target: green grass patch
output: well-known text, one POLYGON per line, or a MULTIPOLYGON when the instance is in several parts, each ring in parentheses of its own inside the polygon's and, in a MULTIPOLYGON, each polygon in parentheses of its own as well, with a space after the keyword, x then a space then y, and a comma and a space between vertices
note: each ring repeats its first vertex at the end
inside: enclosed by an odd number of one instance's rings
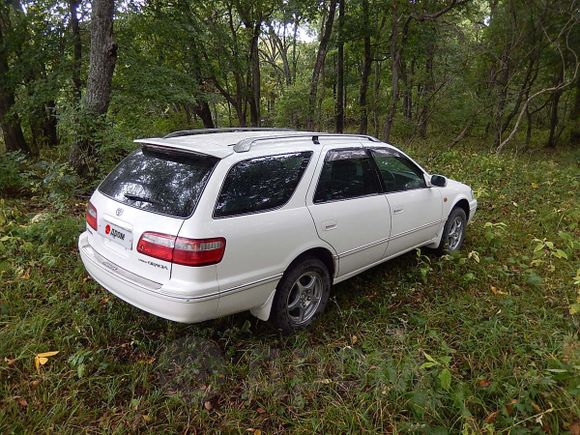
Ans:
MULTIPOLYGON (((405 149, 428 169, 471 184, 480 203, 476 218, 470 227, 462 254, 438 258, 427 252, 413 252, 375 268, 335 287, 326 314, 309 330, 284 338, 246 313, 195 325, 180 325, 143 313, 112 296, 87 277, 76 251, 76 239, 83 226, 84 200, 57 197, 39 184, 21 197, 13 192, 27 188, 14 180, 0 205, 0 432, 175 432, 212 430, 226 432, 335 432, 386 431, 422 433, 476 432, 550 433, 578 431, 580 380, 579 320, 574 308, 580 285, 578 255, 580 229, 578 154, 567 149, 550 154, 493 155, 474 146, 445 150, 420 142, 405 149), (34 356, 47 351, 59 351, 36 369, 34 356)), ((69 175, 61 168, 61 177, 47 186, 55 186, 69 175)))

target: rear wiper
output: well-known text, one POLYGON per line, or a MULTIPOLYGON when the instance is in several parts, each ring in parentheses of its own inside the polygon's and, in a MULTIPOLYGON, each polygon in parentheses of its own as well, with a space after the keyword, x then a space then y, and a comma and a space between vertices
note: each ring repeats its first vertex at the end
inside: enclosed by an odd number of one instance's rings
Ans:
POLYGON ((124 194, 125 198, 135 201, 147 202, 148 203, 156 204, 156 201, 153 200, 148 198, 142 197, 137 195, 129 194, 126 193, 124 194))

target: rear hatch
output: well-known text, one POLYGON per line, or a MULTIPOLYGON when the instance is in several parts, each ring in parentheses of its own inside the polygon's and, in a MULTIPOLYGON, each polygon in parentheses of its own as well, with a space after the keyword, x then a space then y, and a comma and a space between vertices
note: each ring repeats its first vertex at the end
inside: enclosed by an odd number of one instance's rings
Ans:
POLYGON ((96 252, 118 266, 128 271, 161 284, 167 282, 171 275, 172 263, 137 252, 137 245, 143 233, 148 232, 177 236, 184 221, 192 215, 215 166, 219 160, 215 157, 156 147, 144 147, 130 154, 103 181, 91 198, 91 204, 95 207, 97 215, 97 232, 90 228, 89 242, 96 252))

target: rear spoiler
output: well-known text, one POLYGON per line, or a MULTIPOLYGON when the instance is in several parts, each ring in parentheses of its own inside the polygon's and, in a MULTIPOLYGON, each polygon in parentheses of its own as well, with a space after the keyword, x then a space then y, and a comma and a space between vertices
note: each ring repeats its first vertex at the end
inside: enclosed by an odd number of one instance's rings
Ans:
POLYGON ((138 139, 133 142, 140 144, 142 148, 147 149, 161 151, 166 153, 195 154, 201 156, 210 156, 218 159, 222 159, 234 153, 231 147, 224 147, 210 146, 204 147, 197 145, 189 145, 176 143, 162 138, 150 138, 148 139, 138 139))

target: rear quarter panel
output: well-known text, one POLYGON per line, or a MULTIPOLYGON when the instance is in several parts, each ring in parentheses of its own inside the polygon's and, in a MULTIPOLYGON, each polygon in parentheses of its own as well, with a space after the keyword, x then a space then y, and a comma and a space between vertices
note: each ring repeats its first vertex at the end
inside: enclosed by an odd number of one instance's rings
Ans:
MULTIPOLYGON (((309 249, 317 247, 324 247, 332 251, 327 244, 319 239, 305 204, 305 197, 319 154, 314 152, 297 188, 288 203, 279 209, 223 218, 214 218, 213 213, 216 201, 229 168, 236 162, 250 158, 259 157, 259 154, 243 155, 235 155, 220 162, 206 188, 195 215, 183 225, 179 236, 194 238, 225 237, 226 247, 223 259, 217 266, 217 274, 220 296, 218 316, 247 310, 263 304, 275 289, 285 270, 294 259, 309 249)), ((291 152, 302 151, 298 147, 291 152)))

